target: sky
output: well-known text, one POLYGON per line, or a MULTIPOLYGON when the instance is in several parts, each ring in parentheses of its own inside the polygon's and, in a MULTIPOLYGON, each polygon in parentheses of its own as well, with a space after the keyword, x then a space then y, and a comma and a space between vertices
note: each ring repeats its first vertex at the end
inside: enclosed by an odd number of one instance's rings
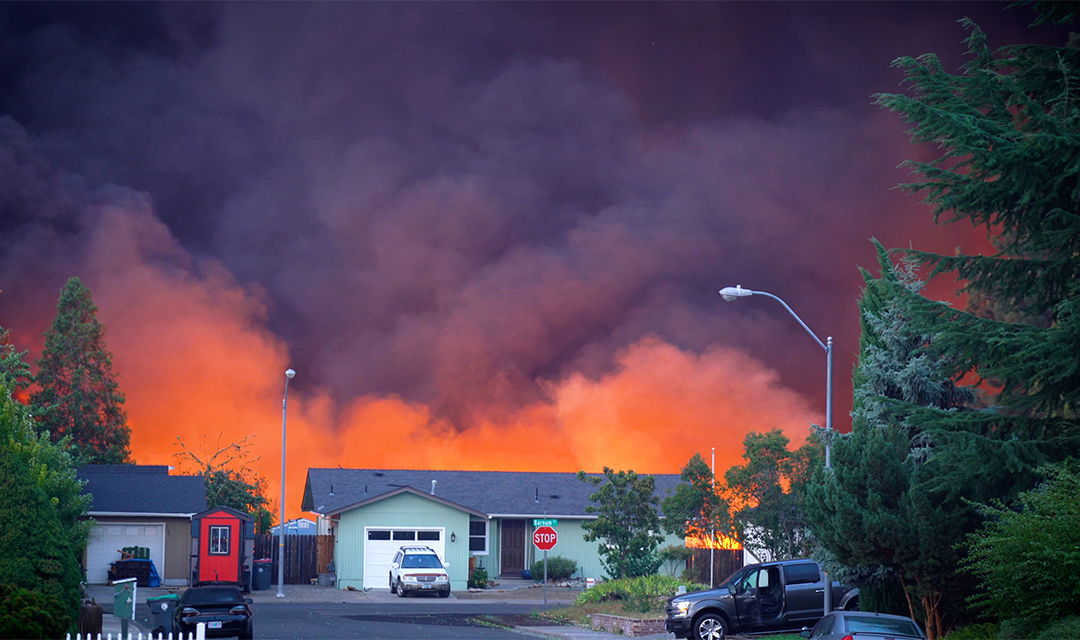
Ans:
MULTIPOLYGON (((933 52, 954 72, 964 61, 965 15, 983 27, 993 47, 1020 42, 1065 43, 1065 28, 1027 28, 1035 14, 997 2, 594 2, 0 3, 0 323, 34 363, 66 278, 79 276, 92 291, 123 393, 137 463, 182 466, 182 445, 204 457, 236 441, 247 445, 245 467, 266 477, 269 495, 280 494, 282 417, 287 423, 286 517, 297 517, 308 467, 564 471, 617 469, 676 474, 694 453, 715 453, 718 473, 739 462, 745 433, 780 428, 797 446, 813 424, 825 424, 826 354, 778 303, 762 296, 724 303, 717 290, 734 284, 780 296, 820 339, 835 338, 834 425, 850 430, 851 376, 858 350, 861 267, 877 272, 871 237, 888 246, 975 253, 988 250, 986 230, 935 224, 929 208, 894 187, 911 177, 901 161, 932 158, 933 149, 911 145, 902 119, 873 105, 874 93, 903 91, 893 59, 933 52), (283 416, 284 370, 295 369, 283 416)), ((946 299, 955 285, 947 280, 928 289, 946 299)))

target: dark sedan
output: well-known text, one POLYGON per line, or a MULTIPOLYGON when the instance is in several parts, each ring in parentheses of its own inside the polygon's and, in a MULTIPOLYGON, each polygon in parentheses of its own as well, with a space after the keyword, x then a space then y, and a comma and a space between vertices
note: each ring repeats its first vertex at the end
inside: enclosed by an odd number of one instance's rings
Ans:
POLYGON ((252 640, 253 634, 252 613, 249 606, 253 601, 249 598, 244 598, 238 588, 229 586, 199 586, 188 589, 181 597, 173 616, 173 633, 181 634, 195 633, 198 623, 205 623, 205 637, 224 637, 237 636, 242 640, 252 640))
POLYGON ((815 640, 927 640, 921 628, 909 618, 901 616, 877 613, 848 611, 834 611, 822 618, 812 630, 803 628, 801 636, 815 640))

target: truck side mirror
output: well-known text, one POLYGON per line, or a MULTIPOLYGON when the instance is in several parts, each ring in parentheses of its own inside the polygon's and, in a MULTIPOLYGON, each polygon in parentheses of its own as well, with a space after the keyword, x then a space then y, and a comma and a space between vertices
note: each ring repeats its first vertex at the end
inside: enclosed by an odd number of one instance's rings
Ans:
POLYGON ((728 585, 728 590, 731 595, 735 595, 736 593, 736 587, 733 583, 728 585))

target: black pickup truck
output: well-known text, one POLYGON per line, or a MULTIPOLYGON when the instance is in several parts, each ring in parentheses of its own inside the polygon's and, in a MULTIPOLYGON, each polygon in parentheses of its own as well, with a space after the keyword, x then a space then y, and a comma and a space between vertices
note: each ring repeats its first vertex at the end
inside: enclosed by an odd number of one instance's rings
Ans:
MULTIPOLYGON (((824 577, 817 563, 809 558, 749 565, 743 567, 720 583, 718 588, 676 596, 667 602, 665 629, 680 638, 690 637, 696 640, 721 640, 729 633, 752 633, 793 630, 813 626, 824 614, 824 577)), ((858 592, 832 581, 833 607, 839 609, 858 609, 858 592)))

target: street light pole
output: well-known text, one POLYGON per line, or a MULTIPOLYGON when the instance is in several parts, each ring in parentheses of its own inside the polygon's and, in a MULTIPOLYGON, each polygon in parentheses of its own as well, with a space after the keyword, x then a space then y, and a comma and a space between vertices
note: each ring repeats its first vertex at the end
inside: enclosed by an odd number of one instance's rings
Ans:
MULTIPOLYGON (((772 294, 762 291, 749 290, 737 285, 736 287, 726 287, 719 292, 725 301, 731 302, 741 297, 756 295, 766 296, 779 302, 826 353, 827 359, 827 376, 825 464, 826 469, 832 469, 831 459, 832 421, 833 407, 832 396, 833 340, 830 335, 824 343, 782 299, 772 294)), ((831 582, 827 572, 823 572, 826 586, 824 593, 824 610, 826 614, 832 610, 832 595, 831 582)))
POLYGON ((281 457, 281 482, 280 507, 278 558, 278 589, 276 598, 285 598, 283 589, 284 569, 285 557, 284 559, 285 545, 284 539, 285 533, 285 478, 286 456, 286 422, 287 400, 289 381, 295 376, 295 371, 289 368, 285 372, 286 379, 285 390, 283 401, 282 440, 281 457))

